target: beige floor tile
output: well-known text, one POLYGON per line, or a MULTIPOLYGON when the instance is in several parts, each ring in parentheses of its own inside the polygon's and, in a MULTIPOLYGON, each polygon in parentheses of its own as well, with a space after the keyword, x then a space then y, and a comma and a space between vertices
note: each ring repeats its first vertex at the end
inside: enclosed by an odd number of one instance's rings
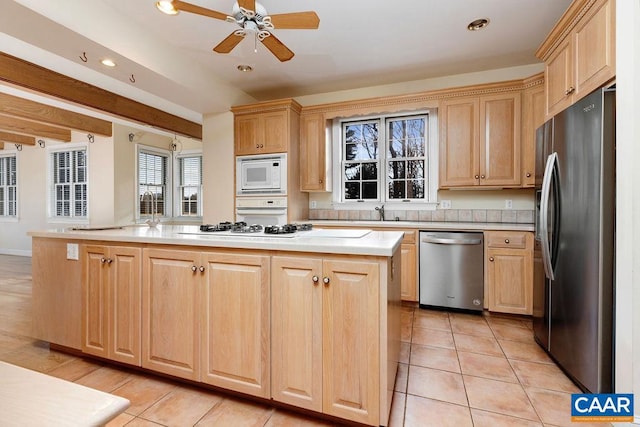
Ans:
POLYGON ((401 326, 401 341, 404 342, 411 342, 412 338, 412 325, 408 324, 407 326, 406 324, 401 326))
POLYGON ((469 427, 473 426, 470 412, 468 407, 434 400, 411 395, 407 395, 404 427, 469 427))
POLYGON ((451 326, 446 312, 443 313, 445 315, 439 314, 443 312, 423 311, 419 311, 415 313, 413 324, 415 327, 444 330, 445 331, 451 331, 451 326))
POLYGON ((411 348, 411 344, 408 342, 401 342, 400 347, 400 351, 399 362, 402 363, 409 364, 410 358, 411 348))
POLYGON ((471 411, 474 427, 543 427, 542 423, 509 416, 505 415, 488 412, 472 408, 471 411))
POLYGON ((493 333, 482 316, 464 315, 456 314, 450 317, 451 326, 451 330, 456 333, 478 336, 493 337, 493 333))
POLYGON ((224 426, 245 427, 263 426, 271 416, 273 408, 247 401, 243 401, 236 399, 227 398, 217 405, 203 418, 195 425, 200 426, 224 426))
POLYGON ((535 342, 526 343, 526 342, 503 340, 498 340, 498 342, 508 359, 521 360, 534 362, 554 364, 554 363, 544 350, 535 342))
POLYGON ((523 386, 527 386, 540 388, 570 393, 581 393, 580 389, 567 378, 557 366, 550 364, 512 360, 511 364, 516 374, 523 386))
POLYGON ((416 366, 409 366, 409 372, 407 394, 417 395, 419 396, 461 405, 468 405, 466 394, 461 374, 416 366))
POLYGON ((44 342, 34 340, 26 345, 3 355, 2 358, 5 362, 40 372, 47 372, 73 360, 74 356, 49 349, 49 345, 44 342))
POLYGON ((459 363, 463 374, 504 381, 509 382, 518 383, 518 379, 513 371, 509 362, 505 357, 501 357, 460 351, 458 354, 459 363))
POLYGON ((434 318, 447 319, 449 318, 449 312, 445 310, 430 309, 422 308, 417 308, 414 312, 415 315, 418 316, 430 317, 434 318))
POLYGON ((470 407, 496 413, 502 414, 534 421, 540 421, 521 385, 471 376, 464 375, 463 377, 470 407))
POLYGON ((335 425, 335 424, 322 420, 288 411, 278 409, 273 412, 271 416, 264 426, 265 427, 329 427, 335 425))
POLYGON ((534 341, 533 335, 533 331, 529 329, 511 325, 497 324, 491 324, 490 327, 494 334, 497 339, 505 340, 522 341, 520 342, 530 343, 534 341))
POLYGON ((389 427, 402 427, 404 423, 406 400, 406 394, 397 392, 394 393, 389 421, 389 427))
POLYGON ((195 424, 217 404, 221 402, 223 398, 219 395, 213 392, 184 386, 178 386, 140 415, 141 417, 169 427, 187 425, 191 426, 195 424))
POLYGON ((408 325, 412 325, 414 316, 412 312, 405 311, 401 311, 401 325, 403 326, 408 325))
POLYGON ((459 373, 461 372, 456 351, 451 349, 436 347, 424 346, 416 344, 411 344, 411 353, 410 364, 425 367, 459 373))
POLYGON ((134 419, 125 425, 128 427, 157 427, 162 425, 155 423, 151 421, 140 418, 134 418, 134 419))
POLYGON ((75 381, 103 366, 102 363, 94 361, 90 359, 80 358, 75 358, 75 359, 56 368, 47 372, 47 374, 69 381, 75 381))
POLYGON ((112 392, 114 394, 125 398, 130 401, 130 405, 125 412, 137 416, 150 407, 174 389, 175 385, 163 380, 154 378, 147 376, 133 376, 131 380, 126 383, 112 392))
POLYGON ((107 423, 105 427, 120 427, 124 426, 135 418, 134 416, 126 413, 122 413, 115 417, 114 419, 107 423))
POLYGON ((398 367, 398 371, 396 376, 396 380, 394 390, 398 392, 406 393, 407 388, 408 376, 408 371, 409 365, 400 363, 398 367))
POLYGON ((496 339, 491 337, 477 337, 469 335, 459 334, 454 334, 455 346, 458 351, 464 351, 477 353, 498 356, 503 356, 503 353, 496 339))
POLYGON ((451 332, 432 329, 418 328, 413 329, 412 344, 417 344, 422 345, 455 349, 452 333, 451 332))
POLYGON ((490 326, 499 325, 512 326, 533 330, 531 318, 510 317, 499 315, 489 315, 485 317, 487 321, 490 326))
POLYGON ((110 393, 132 379, 131 374, 127 371, 121 369, 105 366, 91 372, 75 381, 76 383, 102 391, 110 393))
POLYGON ((36 342, 34 339, 13 334, 9 332, 4 332, 0 331, 0 360, 4 360, 4 356, 21 348, 29 346, 36 342))
POLYGON ((551 425, 561 427, 573 427, 578 426, 583 427, 612 426, 608 423, 571 423, 571 394, 562 392, 540 389, 532 387, 525 387, 525 390, 529 397, 535 409, 545 425, 551 425))

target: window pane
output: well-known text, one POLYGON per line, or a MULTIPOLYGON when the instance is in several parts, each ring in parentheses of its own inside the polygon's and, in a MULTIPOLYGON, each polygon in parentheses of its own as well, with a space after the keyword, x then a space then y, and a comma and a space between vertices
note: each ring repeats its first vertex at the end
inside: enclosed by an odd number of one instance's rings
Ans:
POLYGON ((389 199, 406 199, 405 186, 405 181, 390 181, 389 184, 389 193, 388 195, 389 199))
POLYGON ((362 199, 377 199, 378 197, 378 183, 376 182, 364 182, 362 185, 362 191, 363 195, 362 199))
POLYGON ((392 161, 394 162, 389 162, 388 167, 388 175, 390 179, 401 179, 405 178, 405 161, 392 161))
POLYGON ((424 178, 425 174, 424 173, 424 160, 419 160, 415 161, 407 161, 407 178, 424 178))
POLYGON ((407 198, 420 199, 425 197, 425 180, 409 180, 407 183, 407 198))
POLYGON ((345 166, 345 179, 349 181, 358 180, 362 179, 361 178, 361 174, 360 172, 362 168, 362 164, 358 163, 351 163, 346 165, 345 166))
POLYGON ((345 199, 360 199, 360 183, 358 182, 349 182, 345 183, 345 199))
POLYGON ((366 180, 375 180, 378 178, 377 167, 377 163, 367 163, 363 164, 363 179, 366 180))

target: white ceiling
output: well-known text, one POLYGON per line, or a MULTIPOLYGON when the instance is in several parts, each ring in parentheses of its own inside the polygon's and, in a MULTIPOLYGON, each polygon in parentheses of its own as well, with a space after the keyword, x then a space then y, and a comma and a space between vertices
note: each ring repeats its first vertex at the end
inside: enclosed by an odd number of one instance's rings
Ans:
MULTIPOLYGON (((228 56, 213 52, 211 48, 237 28, 235 24, 183 12, 176 16, 167 16, 156 10, 154 0, 0 0, 3 12, 0 16, 0 45, 3 51, 99 86, 197 121, 203 113, 227 111, 229 106, 252 101, 314 94, 536 63, 535 51, 569 4, 568 0, 261 0, 270 14, 315 10, 320 18, 319 30, 275 30, 274 34, 296 54, 292 60, 281 63, 260 44, 255 54, 253 40, 245 39, 228 56), (490 18, 490 25, 482 31, 471 32, 466 29, 467 23, 478 18, 490 18), (98 62, 105 56, 113 57, 119 65, 114 69, 107 69, 98 62), (250 64, 255 70, 250 73, 241 73, 235 68, 240 64, 250 64), (84 51, 88 60, 85 64, 80 58, 84 51)), ((193 4, 226 13, 232 12, 233 0, 191 0, 193 4)))

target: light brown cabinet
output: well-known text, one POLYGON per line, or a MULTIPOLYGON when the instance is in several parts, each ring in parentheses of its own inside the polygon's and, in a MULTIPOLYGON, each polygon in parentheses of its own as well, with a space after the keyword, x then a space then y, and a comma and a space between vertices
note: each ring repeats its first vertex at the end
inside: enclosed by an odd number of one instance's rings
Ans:
POLYGON ((325 117, 322 112, 315 112, 311 113, 303 113, 300 117, 300 187, 301 191, 317 192, 324 191, 330 191, 329 185, 330 181, 327 175, 327 139, 326 135, 327 129, 325 117))
POLYGON ((492 187, 516 187, 520 185, 520 136, 521 106, 520 91, 510 93, 446 100, 441 103, 440 126, 440 188, 485 186, 492 187))
POLYGON ((379 383, 380 357, 379 327, 380 323, 379 300, 379 267, 377 263, 360 261, 346 257, 323 258, 299 256, 292 257, 276 256, 272 258, 272 396, 275 400, 370 425, 379 425, 380 413, 380 389, 379 383))
POLYGON ((545 41, 536 54, 545 64, 546 118, 551 117, 615 77, 615 0, 600 0, 593 2, 578 0, 573 3, 545 41))
POLYGON ((543 80, 542 76, 532 78, 533 82, 532 86, 526 88, 523 92, 522 127, 521 147, 522 151, 521 183, 522 187, 535 187, 535 162, 536 140, 536 130, 544 123, 545 113, 545 100, 543 80))
POLYGON ((531 315, 533 307, 533 233, 528 232, 485 231, 485 287, 487 291, 488 307, 489 311, 516 314, 531 315))
POLYGON ((137 366, 141 366, 141 248, 100 245, 84 245, 82 253, 83 271, 82 304, 82 352, 137 366))

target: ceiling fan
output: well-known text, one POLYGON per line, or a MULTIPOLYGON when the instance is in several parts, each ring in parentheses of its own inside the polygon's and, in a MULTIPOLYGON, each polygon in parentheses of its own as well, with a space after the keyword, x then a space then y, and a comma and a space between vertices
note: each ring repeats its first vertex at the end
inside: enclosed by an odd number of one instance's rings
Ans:
POLYGON ((255 41, 261 41, 268 50, 282 62, 287 61, 294 57, 294 53, 277 38, 273 34, 273 29, 317 29, 319 25, 319 18, 315 12, 311 11, 268 15, 266 9, 259 3, 254 0, 237 0, 232 9, 232 16, 213 10, 178 0, 160 0, 155 4, 159 10, 170 15, 174 15, 181 11, 196 14, 237 24, 240 28, 233 32, 212 49, 217 53, 229 53, 248 35, 252 35, 255 41))

